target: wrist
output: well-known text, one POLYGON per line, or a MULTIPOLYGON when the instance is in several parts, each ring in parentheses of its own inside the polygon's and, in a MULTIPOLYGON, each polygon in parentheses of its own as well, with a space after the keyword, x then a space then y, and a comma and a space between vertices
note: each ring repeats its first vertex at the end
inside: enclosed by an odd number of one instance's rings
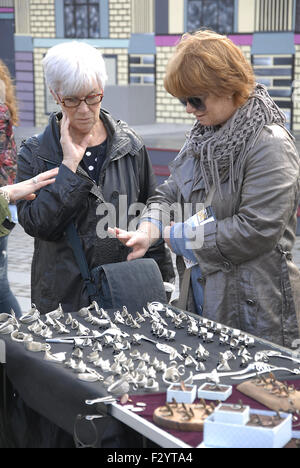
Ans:
POLYGON ((149 239, 149 243, 150 245, 160 239, 160 237, 161 237, 159 228, 154 224, 150 222, 143 222, 138 228, 137 232, 141 232, 147 235, 149 239))
POLYGON ((63 160, 62 164, 63 164, 67 167, 73 172, 76 173, 78 166, 78 164, 72 160, 63 160))

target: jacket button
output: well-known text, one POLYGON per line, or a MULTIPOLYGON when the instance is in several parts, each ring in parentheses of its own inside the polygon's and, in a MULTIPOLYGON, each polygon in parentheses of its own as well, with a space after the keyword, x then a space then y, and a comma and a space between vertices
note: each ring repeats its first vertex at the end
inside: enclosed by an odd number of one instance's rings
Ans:
POLYGON ((229 262, 224 262, 223 264, 225 268, 225 269, 229 271, 231 268, 231 266, 229 262))
POLYGON ((119 194, 119 192, 115 191, 113 191, 111 197, 114 199, 118 198, 119 194))
POLYGON ((251 306, 255 305, 255 300, 249 299, 248 300, 247 298, 246 303, 251 306))

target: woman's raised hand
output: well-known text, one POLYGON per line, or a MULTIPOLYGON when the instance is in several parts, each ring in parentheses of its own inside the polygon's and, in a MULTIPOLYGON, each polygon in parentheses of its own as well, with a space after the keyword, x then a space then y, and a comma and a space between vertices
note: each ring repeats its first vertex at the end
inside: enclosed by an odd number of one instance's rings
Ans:
POLYGON ((71 135, 70 130, 70 121, 67 115, 63 111, 63 117, 62 117, 60 130, 61 134, 60 142, 62 147, 63 153, 63 164, 67 166, 71 170, 75 173, 85 153, 86 149, 89 145, 92 135, 88 133, 89 134, 84 135, 80 141, 74 141, 71 135))

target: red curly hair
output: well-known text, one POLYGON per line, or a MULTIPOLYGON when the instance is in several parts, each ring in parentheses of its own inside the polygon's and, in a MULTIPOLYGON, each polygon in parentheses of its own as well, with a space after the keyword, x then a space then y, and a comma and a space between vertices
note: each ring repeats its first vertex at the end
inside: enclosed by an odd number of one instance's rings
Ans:
POLYGON ((10 73, 7 67, 0 58, 0 80, 2 80, 5 86, 5 103, 10 111, 11 117, 11 121, 13 125, 18 125, 18 109, 17 102, 15 94, 15 87, 12 80, 10 73))
POLYGON ((239 47, 226 37, 209 30, 202 30, 192 34, 184 34, 175 51, 168 63, 164 80, 165 89, 172 95, 179 98, 193 96, 198 96, 207 93, 211 93, 218 96, 232 95, 234 104, 238 107, 244 104, 255 87, 255 77, 252 67, 248 62, 239 47))

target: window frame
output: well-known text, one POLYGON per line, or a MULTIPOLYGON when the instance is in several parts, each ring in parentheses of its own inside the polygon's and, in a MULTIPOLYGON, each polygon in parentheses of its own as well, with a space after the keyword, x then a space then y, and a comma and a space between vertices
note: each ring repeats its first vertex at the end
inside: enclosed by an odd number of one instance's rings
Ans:
POLYGON ((101 22, 100 9, 99 0, 81 0, 81 3, 76 4, 76 0, 68 0, 72 5, 74 9, 73 16, 73 26, 75 31, 75 35, 69 35, 67 30, 66 17, 66 5, 67 7, 66 0, 63 0, 63 4, 62 8, 63 14, 64 36, 67 39, 101 39, 101 22), (76 7, 80 6, 85 6, 87 13, 87 36, 82 37, 77 35, 76 26, 76 7), (98 25, 99 29, 96 36, 91 35, 90 23, 89 18, 89 6, 93 6, 97 8, 97 11, 99 16, 98 25))

